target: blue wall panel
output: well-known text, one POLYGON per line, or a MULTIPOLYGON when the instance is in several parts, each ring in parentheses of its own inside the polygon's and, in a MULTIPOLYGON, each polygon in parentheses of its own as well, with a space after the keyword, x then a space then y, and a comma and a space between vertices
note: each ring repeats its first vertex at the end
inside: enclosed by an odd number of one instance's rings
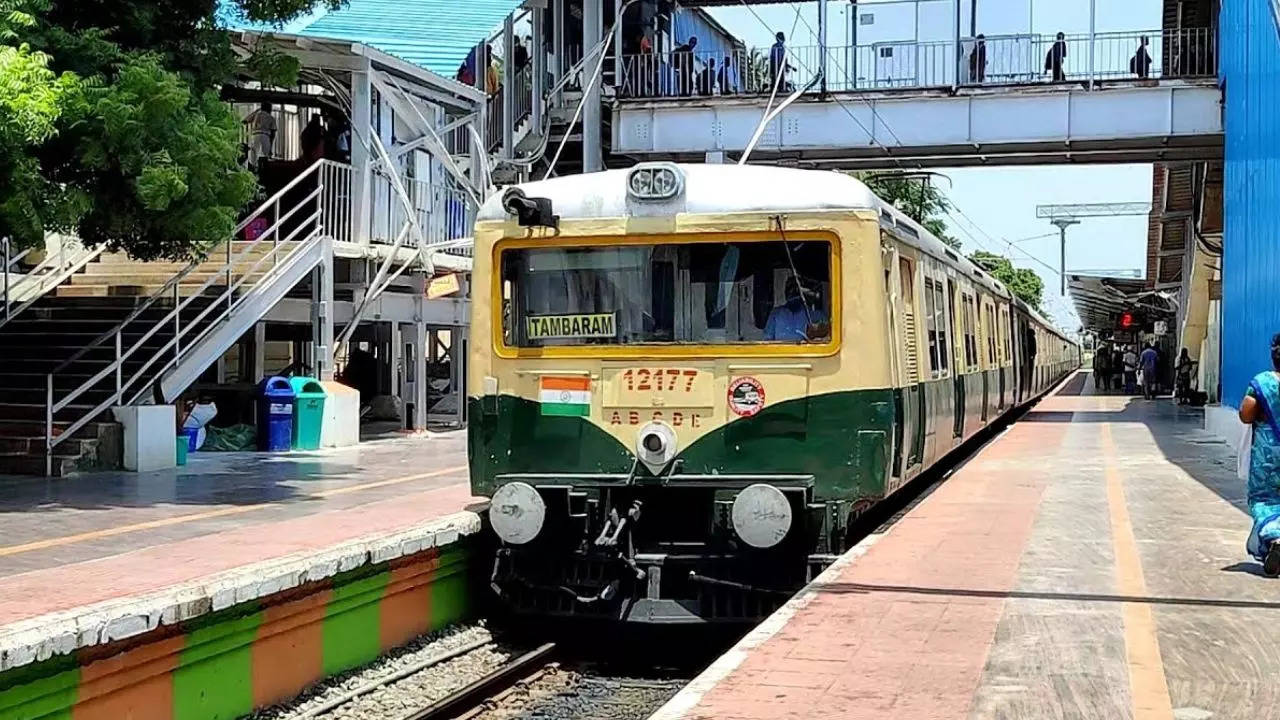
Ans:
POLYGON ((1236 406, 1251 376, 1270 367, 1269 339, 1280 330, 1280 31, 1272 0, 1224 0, 1220 27, 1221 73, 1226 95, 1224 193, 1225 226, 1222 325, 1222 394, 1224 403, 1236 406))

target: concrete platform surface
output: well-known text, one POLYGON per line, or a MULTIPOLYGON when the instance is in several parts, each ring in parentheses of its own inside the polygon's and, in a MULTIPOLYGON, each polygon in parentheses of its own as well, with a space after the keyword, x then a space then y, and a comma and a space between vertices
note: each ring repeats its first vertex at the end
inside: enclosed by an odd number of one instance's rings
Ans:
POLYGON ((0 668, 4 670, 81 648, 134 636, 166 624, 279 592, 370 563, 384 562, 446 544, 480 529, 480 499, 472 497, 466 480, 465 435, 455 434, 384 442, 347 449, 273 456, 201 454, 181 472, 88 475, 74 480, 0 485, 0 668))
POLYGON ((1059 718, 1217 720, 1275 717, 1280 704, 1280 581, 1267 579, 1243 551, 1249 522, 1231 448, 1203 431, 1201 411, 1138 398, 1093 395, 1082 372, 982 450, 880 534, 870 535, 655 714, 654 719, 859 718, 918 720, 1059 718))

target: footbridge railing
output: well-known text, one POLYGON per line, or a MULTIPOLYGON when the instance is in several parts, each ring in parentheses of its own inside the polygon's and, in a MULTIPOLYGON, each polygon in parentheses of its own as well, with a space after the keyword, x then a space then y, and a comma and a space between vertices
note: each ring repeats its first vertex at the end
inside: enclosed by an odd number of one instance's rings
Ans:
POLYGON ((1111 82, 1215 77, 1218 64, 1217 36, 1212 28, 1177 29, 1064 35, 1020 34, 967 37, 955 40, 890 42, 821 48, 816 46, 775 46, 722 53, 698 51, 634 54, 622 56, 622 79, 617 89, 619 99, 768 95, 777 81, 780 94, 807 85, 825 71, 825 83, 814 83, 811 93, 848 91, 1037 85, 1065 83, 1092 85, 1111 82))

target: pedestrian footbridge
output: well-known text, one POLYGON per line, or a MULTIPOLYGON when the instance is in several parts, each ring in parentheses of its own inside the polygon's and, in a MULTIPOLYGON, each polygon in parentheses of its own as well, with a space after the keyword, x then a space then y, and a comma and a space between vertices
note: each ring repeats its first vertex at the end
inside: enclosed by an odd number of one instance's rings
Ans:
MULTIPOLYGON (((1091 162, 1155 162, 1218 159, 1222 154, 1221 92, 1217 84, 1214 36, 1201 28, 1065 38, 1067 60, 1058 72, 1041 70, 1040 60, 1055 41, 1038 37, 992 38, 951 43, 902 43, 889 48, 787 48, 787 72, 778 82, 774 108, 791 89, 802 88, 802 95, 766 126, 751 159, 830 168, 882 167, 909 163, 911 167, 1091 162), (1147 37, 1149 63, 1135 63, 1133 55, 1147 37)), ((779 65, 767 51, 740 51, 715 63, 732 72, 705 72, 713 59, 682 53, 624 57, 614 110, 612 153, 639 159, 701 160, 714 153, 732 158, 746 149, 768 107, 779 65)))

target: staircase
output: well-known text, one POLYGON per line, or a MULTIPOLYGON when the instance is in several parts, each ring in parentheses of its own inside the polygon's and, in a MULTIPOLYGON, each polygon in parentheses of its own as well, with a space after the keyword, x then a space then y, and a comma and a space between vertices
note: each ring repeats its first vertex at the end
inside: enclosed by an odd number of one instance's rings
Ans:
POLYGON ((118 254, 102 254, 0 327, 0 347, 5 348, 0 374, 0 473, 63 475, 74 471, 118 464, 119 430, 109 413, 112 406, 173 400, 332 252, 330 237, 325 231, 324 186, 346 167, 321 160, 257 208, 231 235, 202 259, 188 263, 143 263, 118 254), (242 231, 259 216, 267 218, 270 226, 253 240, 241 239, 242 231))

